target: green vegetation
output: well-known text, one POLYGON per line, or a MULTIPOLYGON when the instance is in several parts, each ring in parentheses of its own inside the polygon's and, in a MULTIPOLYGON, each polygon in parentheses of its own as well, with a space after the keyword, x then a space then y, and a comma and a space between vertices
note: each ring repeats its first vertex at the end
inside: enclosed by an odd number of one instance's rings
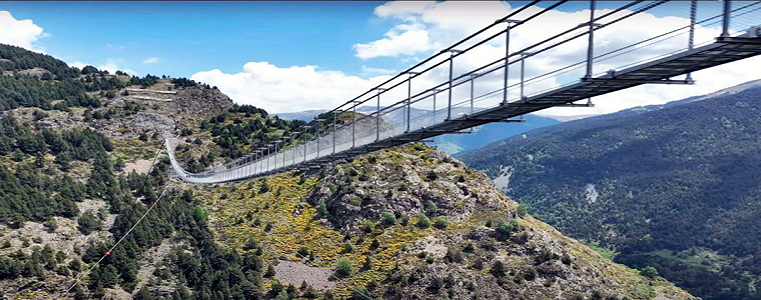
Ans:
POLYGON ((660 106, 633 109, 530 131, 524 137, 516 136, 459 157, 473 168, 484 170, 493 178, 501 175, 503 168, 512 167, 512 173, 507 194, 529 206, 533 214, 571 236, 583 240, 600 242, 591 246, 604 256, 634 268, 655 267, 663 277, 704 299, 758 299, 761 293, 755 286, 761 279, 761 232, 748 224, 761 224, 761 181, 757 180, 761 159, 758 149, 758 137, 761 130, 761 115, 754 112, 761 110, 761 88, 755 87, 743 91, 693 102, 689 99, 660 106), (719 256, 697 260, 689 252, 695 249, 709 249, 719 256))
POLYGON ((589 247, 602 256, 608 259, 613 260, 613 259, 618 253, 614 251, 601 246, 600 246, 599 242, 593 242, 591 243, 586 243, 585 245, 589 247))
MULTIPOLYGON (((237 158, 252 149, 256 149, 264 147, 285 136, 287 136, 297 128, 303 125, 305 122, 292 122, 281 119, 276 116, 268 116, 267 112, 261 109, 248 105, 235 105, 230 111, 213 117, 208 120, 201 123, 201 128, 210 132, 216 145, 222 148, 221 157, 237 158)), ((203 167, 209 166, 211 162, 204 162, 203 167)))
POLYGON ((654 268, 649 266, 640 270, 640 274, 646 277, 651 278, 658 276, 658 270, 654 268))
POLYGON ((420 214, 417 219, 417 223, 416 225, 420 228, 425 229, 429 227, 430 227, 430 220, 426 215, 422 214, 420 214))
POLYGON ((444 216, 440 216, 436 218, 435 218, 433 226, 434 227, 441 230, 446 229, 449 224, 448 218, 444 216))
POLYGON ((336 261, 336 273, 340 276, 347 276, 351 274, 353 270, 353 266, 351 260, 345 258, 341 258, 336 261))

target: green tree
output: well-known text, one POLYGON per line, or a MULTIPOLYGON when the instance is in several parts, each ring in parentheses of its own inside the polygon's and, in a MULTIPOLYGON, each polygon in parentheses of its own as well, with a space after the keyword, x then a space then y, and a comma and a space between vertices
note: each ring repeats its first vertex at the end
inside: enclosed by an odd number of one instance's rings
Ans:
POLYGON ((517 213, 519 217, 525 217, 527 214, 527 209, 525 205, 521 204, 518 206, 517 213))
POLYGON ((434 220, 434 224, 433 225, 435 228, 440 229, 442 230, 447 228, 449 224, 447 217, 443 216, 439 216, 434 220))
POLYGON ((81 214, 77 221, 79 226, 78 225, 78 230, 83 234, 87 235, 96 230, 100 230, 102 225, 100 219, 95 216, 91 210, 85 212, 81 214))
POLYGON ((353 266, 351 260, 350 260, 346 258, 341 258, 336 261, 336 274, 343 277, 351 274, 353 270, 353 266))
POLYGON ((421 214, 419 215, 418 216, 418 221, 416 225, 420 228, 425 229, 429 227, 430 227, 430 220, 426 215, 422 214, 421 214))
POLYGON ((640 275, 644 276, 651 279, 656 277, 657 275, 658 277, 658 271, 656 268, 649 266, 646 267, 640 270, 640 275))

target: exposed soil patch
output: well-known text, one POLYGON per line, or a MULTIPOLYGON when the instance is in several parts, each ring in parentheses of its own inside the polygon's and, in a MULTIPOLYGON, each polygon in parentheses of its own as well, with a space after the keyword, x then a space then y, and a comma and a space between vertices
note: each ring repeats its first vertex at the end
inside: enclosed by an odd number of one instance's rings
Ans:
POLYGON ((125 164, 124 171, 125 174, 128 174, 134 171, 139 174, 143 174, 147 173, 150 169, 152 162, 152 160, 145 159, 141 159, 134 162, 128 163, 125 164))
POLYGON ((296 286, 300 286, 302 282, 306 281, 307 284, 318 290, 334 289, 335 283, 329 280, 332 273, 331 270, 319 267, 311 267, 299 262, 284 261, 280 261, 278 265, 274 266, 276 273, 275 277, 282 282, 296 286))

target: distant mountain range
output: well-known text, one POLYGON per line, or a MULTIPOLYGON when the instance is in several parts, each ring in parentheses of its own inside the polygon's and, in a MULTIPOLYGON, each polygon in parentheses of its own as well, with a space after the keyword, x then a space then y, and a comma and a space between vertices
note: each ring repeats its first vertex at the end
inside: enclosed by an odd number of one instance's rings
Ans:
MULTIPOLYGON (((525 116, 526 122, 520 123, 492 123, 476 127, 468 134, 453 134, 438 136, 428 145, 435 146, 449 154, 455 154, 464 151, 473 150, 499 140, 535 129, 560 123, 561 121, 553 117, 540 116, 532 114, 525 116)), ((328 110, 308 110, 308 111, 289 113, 280 113, 276 114, 281 118, 289 120, 295 120, 310 121, 318 115, 328 110)), ((404 114, 402 110, 399 110, 384 116, 384 120, 389 123, 404 126, 404 114)), ((411 108, 411 118, 421 117, 430 114, 430 110, 411 108)), ((357 112, 373 112, 377 108, 366 106, 357 108, 357 112)), ((454 115, 467 112, 467 108, 456 108, 452 110, 454 115)))
POLYGON ((573 237, 596 243, 619 252, 615 259, 632 267, 654 266, 666 278, 703 299, 761 299, 761 294, 756 287, 761 281, 761 207, 761 165, 761 79, 709 94, 658 105, 633 108, 614 113, 567 122, 530 131, 525 135, 511 137, 459 156, 469 166, 486 172, 505 193, 530 207, 529 211, 573 237))

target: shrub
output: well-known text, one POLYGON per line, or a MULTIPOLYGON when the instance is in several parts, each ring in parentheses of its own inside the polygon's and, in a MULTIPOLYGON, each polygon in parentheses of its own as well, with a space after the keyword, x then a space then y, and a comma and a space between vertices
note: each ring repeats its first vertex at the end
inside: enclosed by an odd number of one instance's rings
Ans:
POLYGON ((518 206, 517 213, 519 217, 525 217, 527 214, 527 209, 525 205, 522 204, 518 206))
POLYGON ((418 217, 418 221, 416 225, 420 228, 425 229, 429 227, 430 227, 430 222, 429 218, 425 215, 424 214, 420 214, 418 217))
POLYGON ((506 271, 504 265, 505 264, 498 260, 493 263, 490 273, 494 276, 500 278, 500 277, 504 277, 506 275, 506 271))
POLYGON ((640 270, 640 275, 644 276, 651 279, 657 276, 658 276, 658 272, 656 268, 649 266, 646 267, 640 270))
POLYGON ((365 256, 365 259, 363 263, 362 269, 364 270, 368 270, 372 269, 372 260, 370 256, 365 256))
POLYGON ((383 224, 390 226, 395 225, 396 223, 396 215, 390 212, 383 212, 381 215, 383 222, 383 224))
POLYGON ((336 273, 341 276, 347 276, 351 274, 353 270, 353 266, 351 261, 349 259, 345 258, 341 258, 336 261, 336 273))
POLYGON ((101 221, 94 215, 92 211, 87 211, 82 214, 77 220, 78 224, 78 229, 82 234, 87 235, 94 231, 101 229, 101 221))
POLYGON ((368 291, 365 287, 361 286, 357 286, 352 289, 351 297, 348 299, 353 300, 364 300, 368 299, 369 295, 368 291))
POLYGON ((440 216, 436 218, 433 225, 435 228, 440 229, 442 230, 447 228, 449 224, 448 219, 444 216, 440 216))
POLYGON ((470 242, 468 242, 463 248, 463 252, 469 253, 473 253, 475 249, 474 248, 473 244, 470 242))
POLYGON ((430 200, 426 201, 425 204, 424 203, 426 210, 430 212, 431 213, 436 213, 438 209, 436 203, 430 200))
POLYGON ((534 280, 537 276, 537 272, 533 269, 527 269, 529 270, 525 270, 521 273, 523 273, 523 278, 528 281, 530 281, 534 280))
POLYGON ((445 257, 445 261, 450 262, 460 263, 463 261, 462 254, 461 252, 452 248, 448 248, 445 257))
POLYGON ((374 230, 375 226, 375 223, 368 219, 364 219, 366 220, 363 220, 363 228, 364 232, 369 233, 370 233, 374 230))
POLYGON ((507 222, 500 222, 497 226, 497 230, 498 238, 505 240, 510 237, 511 233, 515 231, 520 230, 520 224, 515 220, 511 220, 507 222))
POLYGON ((270 188, 267 182, 265 181, 264 181, 261 186, 259 192, 261 194, 267 193, 270 189, 270 188))
POLYGON ((438 179, 438 175, 433 171, 429 171, 426 176, 426 178, 430 181, 436 181, 434 180, 438 179))
POLYGON ((348 243, 344 243, 343 246, 342 252, 345 253, 353 253, 354 251, 353 245, 352 244, 347 242, 348 243))

